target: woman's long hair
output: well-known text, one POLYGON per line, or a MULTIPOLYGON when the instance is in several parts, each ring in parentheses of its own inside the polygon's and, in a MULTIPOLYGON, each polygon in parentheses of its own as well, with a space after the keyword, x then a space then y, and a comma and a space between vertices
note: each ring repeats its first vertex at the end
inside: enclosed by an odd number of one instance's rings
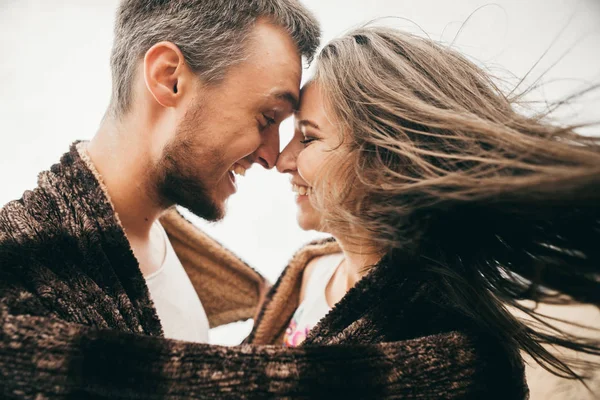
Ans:
POLYGON ((600 354, 599 342, 565 334, 520 301, 525 299, 558 303, 582 302, 600 305, 600 139, 581 136, 571 127, 548 122, 547 115, 519 114, 517 98, 504 95, 487 73, 460 54, 433 41, 388 28, 370 26, 357 29, 327 44, 317 58, 313 83, 319 85, 327 109, 348 153, 343 158, 335 157, 336 169, 325 169, 314 194, 315 205, 324 212, 327 230, 360 240, 365 236, 383 252, 408 251, 423 260, 423 266, 440 275, 446 296, 462 311, 510 346, 519 346, 548 370, 562 377, 580 378, 570 364, 552 354, 542 345, 552 344, 592 354, 600 354), (527 323, 506 310, 506 305, 516 307, 530 316, 527 323))

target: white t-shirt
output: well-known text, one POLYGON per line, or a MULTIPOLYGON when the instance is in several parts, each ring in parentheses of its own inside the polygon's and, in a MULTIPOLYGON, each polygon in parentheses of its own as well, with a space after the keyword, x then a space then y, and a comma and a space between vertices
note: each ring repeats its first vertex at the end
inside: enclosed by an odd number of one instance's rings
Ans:
POLYGON ((343 253, 335 253, 319 257, 306 285, 304 299, 295 312, 285 333, 284 338, 284 345, 288 347, 295 347, 302 343, 310 331, 331 309, 326 298, 326 288, 337 269, 343 260, 343 253))
POLYGON ((165 241, 166 254, 161 269, 145 277, 148 288, 162 325, 165 337, 175 339, 203 343, 208 343, 208 337, 209 325, 207 316, 199 298, 189 278, 175 252, 162 226, 157 222, 157 226, 161 231, 165 241))

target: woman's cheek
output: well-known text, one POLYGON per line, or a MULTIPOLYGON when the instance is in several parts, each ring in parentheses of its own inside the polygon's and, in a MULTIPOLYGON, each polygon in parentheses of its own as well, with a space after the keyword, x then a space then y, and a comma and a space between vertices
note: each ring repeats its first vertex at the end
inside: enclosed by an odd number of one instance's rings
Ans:
POLYGON ((310 185, 313 175, 314 166, 311 161, 312 161, 309 148, 304 148, 300 153, 297 158, 297 165, 298 171, 301 177, 310 185))

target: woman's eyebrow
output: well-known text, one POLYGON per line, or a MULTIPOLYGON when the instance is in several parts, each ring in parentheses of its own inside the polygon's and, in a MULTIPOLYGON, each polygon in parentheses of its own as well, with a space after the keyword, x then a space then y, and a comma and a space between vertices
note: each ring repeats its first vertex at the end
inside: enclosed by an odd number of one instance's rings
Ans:
POLYGON ((309 120, 303 119, 298 122, 298 126, 300 127, 307 126, 320 130, 319 125, 314 122, 309 120))

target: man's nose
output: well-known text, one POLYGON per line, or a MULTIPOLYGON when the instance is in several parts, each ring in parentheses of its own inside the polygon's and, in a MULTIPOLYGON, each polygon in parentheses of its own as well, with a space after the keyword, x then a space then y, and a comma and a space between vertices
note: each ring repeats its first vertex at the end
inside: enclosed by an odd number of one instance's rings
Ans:
POLYGON ((265 169, 269 169, 273 168, 276 164, 279 154, 279 134, 278 129, 274 129, 268 133, 264 141, 258 149, 256 153, 256 159, 258 163, 262 165, 265 169))

